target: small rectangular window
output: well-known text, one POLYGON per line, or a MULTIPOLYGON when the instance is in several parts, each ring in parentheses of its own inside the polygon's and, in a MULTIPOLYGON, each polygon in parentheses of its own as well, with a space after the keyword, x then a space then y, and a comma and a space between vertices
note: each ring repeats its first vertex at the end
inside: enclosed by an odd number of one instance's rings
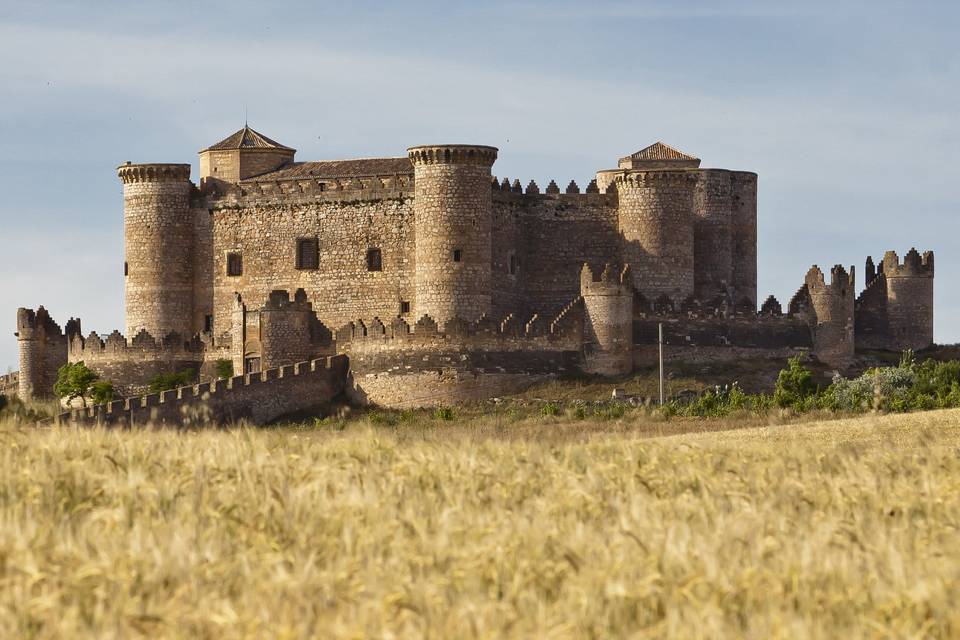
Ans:
POLYGON ((213 315, 205 315, 204 322, 204 331, 208 332, 212 332, 213 328, 213 315))
POLYGON ((314 238, 301 238, 297 241, 296 264, 296 268, 304 270, 318 269, 319 265, 318 239, 314 238))
POLYGON ((368 271, 382 271, 382 254, 380 248, 370 248, 367 253, 367 267, 368 271))
POLYGON ((509 261, 509 274, 513 275, 517 274, 519 270, 519 258, 515 254, 511 254, 509 261))
POLYGON ((456 262, 461 262, 462 260, 462 249, 454 249, 453 254, 453 261, 456 262))
POLYGON ((238 276, 242 275, 242 257, 240 253, 227 253, 227 276, 238 276))
POLYGON ((410 313, 410 302, 408 301, 401 301, 400 304, 400 314, 406 314, 410 313))
POLYGON ((127 262, 124 262, 124 276, 128 276, 129 275, 129 271, 128 264, 127 262))

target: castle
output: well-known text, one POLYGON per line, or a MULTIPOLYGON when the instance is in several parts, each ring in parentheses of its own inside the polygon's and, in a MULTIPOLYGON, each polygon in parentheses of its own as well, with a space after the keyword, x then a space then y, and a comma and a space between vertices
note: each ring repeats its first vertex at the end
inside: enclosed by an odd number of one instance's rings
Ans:
MULTIPOLYGON (((62 331, 43 309, 18 311, 17 334, 20 341, 19 394, 27 399, 49 394, 61 363, 82 360, 128 399, 86 413, 104 419, 197 396, 201 391, 151 400, 139 397, 156 374, 194 368, 204 393, 219 392, 225 412, 238 386, 267 385, 297 362, 327 371, 323 394, 346 390, 355 400, 393 406, 418 406, 487 398, 556 374, 580 372, 617 376, 654 361, 659 323, 665 326, 668 359, 711 361, 808 353, 837 368, 849 363, 858 349, 921 349, 933 343, 933 255, 910 250, 902 259, 888 251, 877 266, 867 258, 865 290, 857 297, 853 267, 834 266, 828 278, 814 265, 785 311, 772 295, 757 306, 757 175, 751 172, 700 168, 700 160, 659 142, 620 159, 616 168, 600 170, 587 186, 527 183, 492 175, 498 149, 479 145, 428 145, 411 147, 403 157, 297 162, 294 150, 246 127, 200 152, 200 181, 192 183, 190 164, 122 164, 118 169, 124 201, 126 333, 82 336, 79 320, 70 320, 62 331), (229 359, 237 378, 217 382, 216 363, 229 359)), ((277 416, 289 407, 274 398, 277 416)))

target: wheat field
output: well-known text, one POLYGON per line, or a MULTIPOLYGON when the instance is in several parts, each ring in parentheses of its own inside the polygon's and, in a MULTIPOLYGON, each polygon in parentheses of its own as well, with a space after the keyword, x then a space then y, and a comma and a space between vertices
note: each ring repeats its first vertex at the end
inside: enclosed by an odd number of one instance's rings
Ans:
POLYGON ((602 638, 641 637, 714 638, 946 638, 960 636, 960 409, 648 438, 626 422, 613 431, 590 433, 589 424, 575 438, 499 437, 454 424, 435 429, 382 428, 359 420, 342 430, 115 431, 24 428, 10 423, 0 426, 0 638, 309 638, 602 638))

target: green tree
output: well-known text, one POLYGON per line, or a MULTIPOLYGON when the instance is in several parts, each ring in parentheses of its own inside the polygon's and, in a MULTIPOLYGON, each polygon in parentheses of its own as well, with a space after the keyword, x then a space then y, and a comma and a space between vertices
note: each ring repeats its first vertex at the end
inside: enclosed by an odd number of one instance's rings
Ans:
POLYGON ((95 381, 91 387, 91 398, 94 404, 106 404, 113 401, 114 396, 114 391, 113 384, 108 381, 95 381))
POLYGON ((87 367, 82 360, 74 363, 68 363, 59 368, 57 381, 54 386, 54 392, 61 398, 66 398, 68 403, 77 397, 81 398, 84 407, 86 407, 86 395, 93 383, 98 380, 98 375, 87 367))
POLYGON ((788 368, 779 372, 774 395, 774 402, 780 407, 798 407, 803 401, 817 393, 818 389, 811 371, 803 366, 800 357, 795 357, 788 360, 788 368))

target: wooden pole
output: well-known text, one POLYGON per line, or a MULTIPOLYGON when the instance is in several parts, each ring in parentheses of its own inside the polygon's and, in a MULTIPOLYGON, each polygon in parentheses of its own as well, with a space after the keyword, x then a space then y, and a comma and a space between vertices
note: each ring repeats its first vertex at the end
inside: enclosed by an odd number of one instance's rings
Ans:
POLYGON ((661 321, 658 325, 658 336, 659 358, 659 403, 661 407, 664 403, 664 377, 663 354, 663 346, 664 342, 663 333, 663 325, 661 321))

